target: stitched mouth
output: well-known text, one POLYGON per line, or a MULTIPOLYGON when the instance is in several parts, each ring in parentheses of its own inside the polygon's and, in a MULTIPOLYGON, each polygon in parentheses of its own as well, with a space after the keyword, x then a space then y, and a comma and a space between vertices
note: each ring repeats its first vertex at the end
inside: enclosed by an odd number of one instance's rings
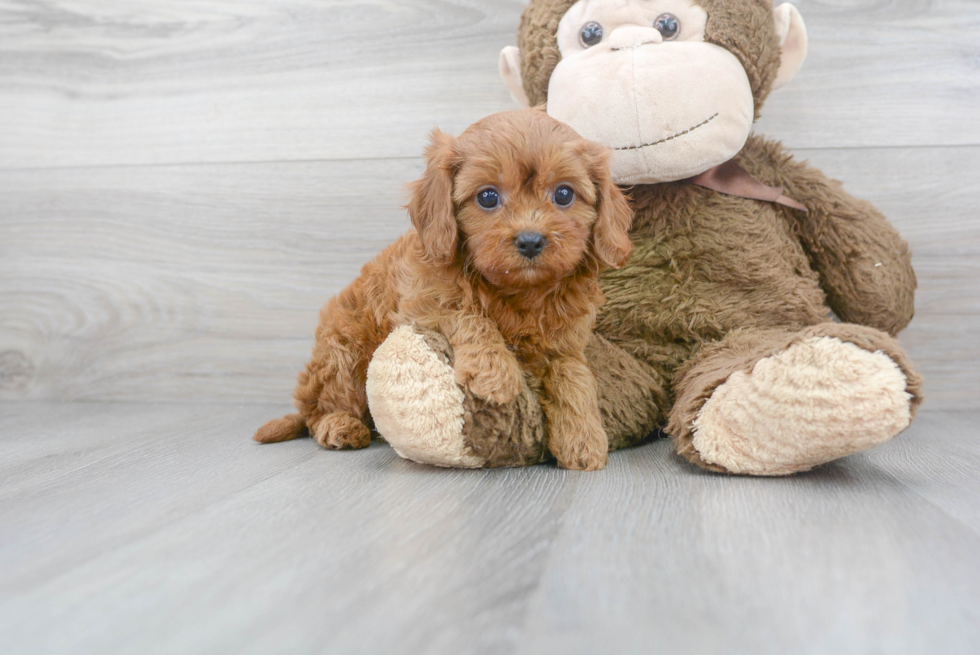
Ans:
POLYGON ((620 51, 637 49, 646 45, 658 43, 659 41, 651 40, 644 42, 640 43, 629 46, 610 48, 611 52, 616 52, 620 51))
POLYGON ((706 125, 719 116, 718 112, 704 121, 688 129, 657 141, 641 145, 617 148, 614 148, 614 150, 626 151, 631 150, 637 150, 662 144, 690 133, 706 125))

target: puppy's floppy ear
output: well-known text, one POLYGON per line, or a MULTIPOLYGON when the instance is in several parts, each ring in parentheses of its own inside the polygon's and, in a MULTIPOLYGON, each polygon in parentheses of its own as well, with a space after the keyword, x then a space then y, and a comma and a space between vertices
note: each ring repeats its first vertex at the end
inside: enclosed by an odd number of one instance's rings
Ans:
POLYGON ((611 154, 609 149, 589 141, 582 141, 579 150, 586 162, 597 192, 596 210, 598 215, 593 228, 593 250, 598 259, 604 264, 612 268, 619 268, 627 262, 632 252, 632 243, 628 234, 634 215, 625 195, 612 179, 609 166, 611 154))
POLYGON ((430 137, 430 145, 426 148, 427 167, 423 177, 410 185, 411 198, 407 207, 412 222, 419 235, 423 250, 423 258, 429 263, 446 266, 452 262, 456 253, 458 234, 453 197, 453 179, 456 165, 455 138, 435 128, 430 137))

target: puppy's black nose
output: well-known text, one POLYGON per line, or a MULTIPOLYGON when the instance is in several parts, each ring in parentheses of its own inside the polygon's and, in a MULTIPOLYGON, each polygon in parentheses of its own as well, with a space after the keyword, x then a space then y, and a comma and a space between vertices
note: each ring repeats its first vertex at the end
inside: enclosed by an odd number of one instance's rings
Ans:
POLYGON ((533 232, 521 232, 516 236, 514 241, 517 248, 521 255, 528 259, 534 259, 541 253, 545 246, 546 240, 542 234, 533 232))

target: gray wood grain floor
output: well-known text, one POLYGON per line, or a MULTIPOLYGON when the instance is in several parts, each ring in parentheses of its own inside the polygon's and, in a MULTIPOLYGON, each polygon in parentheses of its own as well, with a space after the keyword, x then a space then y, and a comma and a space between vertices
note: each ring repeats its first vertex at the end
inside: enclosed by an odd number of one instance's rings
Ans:
POLYGON ((842 653, 975 653, 980 640, 980 413, 925 413, 907 433, 878 450, 789 479, 748 479, 702 473, 671 456, 666 441, 616 453, 605 472, 586 475, 545 466, 501 471, 440 470, 400 460, 384 443, 353 454, 324 451, 308 439, 275 446, 256 446, 247 435, 281 406, 22 403, 0 406, 0 644, 3 653, 842 653))

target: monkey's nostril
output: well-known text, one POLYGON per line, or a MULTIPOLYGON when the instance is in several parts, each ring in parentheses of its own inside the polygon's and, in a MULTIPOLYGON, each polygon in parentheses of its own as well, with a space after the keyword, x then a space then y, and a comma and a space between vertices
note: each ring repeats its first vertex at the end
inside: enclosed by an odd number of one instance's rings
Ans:
POLYGON ((533 259, 539 255, 545 247, 546 239, 542 234, 533 232, 521 232, 514 238, 514 243, 521 255, 528 259, 533 259))

